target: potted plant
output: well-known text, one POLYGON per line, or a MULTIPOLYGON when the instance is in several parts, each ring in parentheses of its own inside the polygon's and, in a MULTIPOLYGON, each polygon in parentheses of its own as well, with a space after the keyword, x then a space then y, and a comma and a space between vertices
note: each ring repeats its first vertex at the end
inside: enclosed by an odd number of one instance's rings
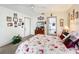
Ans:
POLYGON ((12 44, 16 44, 20 42, 22 38, 19 34, 18 36, 14 36, 12 39, 12 41, 13 39, 12 44))

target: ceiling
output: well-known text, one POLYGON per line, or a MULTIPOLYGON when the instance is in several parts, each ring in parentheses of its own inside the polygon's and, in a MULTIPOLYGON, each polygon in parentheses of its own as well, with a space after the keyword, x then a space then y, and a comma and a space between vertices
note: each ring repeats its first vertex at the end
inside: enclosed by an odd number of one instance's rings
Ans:
POLYGON ((2 4, 4 5, 0 5, 1 6, 11 9, 15 11, 21 12, 22 13, 27 14, 31 16, 35 16, 40 14, 40 13, 53 12, 64 12, 68 10, 72 5, 73 4, 2 4))

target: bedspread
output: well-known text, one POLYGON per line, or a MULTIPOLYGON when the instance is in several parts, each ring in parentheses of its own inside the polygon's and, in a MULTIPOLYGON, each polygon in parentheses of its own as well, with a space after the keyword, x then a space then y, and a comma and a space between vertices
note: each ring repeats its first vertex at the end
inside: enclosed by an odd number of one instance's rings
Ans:
POLYGON ((26 41, 19 45, 15 53, 18 54, 70 54, 71 52, 71 54, 75 53, 75 51, 71 49, 72 50, 67 49, 60 39, 56 36, 42 35, 38 35, 40 34, 36 35, 33 37, 27 40, 26 41))

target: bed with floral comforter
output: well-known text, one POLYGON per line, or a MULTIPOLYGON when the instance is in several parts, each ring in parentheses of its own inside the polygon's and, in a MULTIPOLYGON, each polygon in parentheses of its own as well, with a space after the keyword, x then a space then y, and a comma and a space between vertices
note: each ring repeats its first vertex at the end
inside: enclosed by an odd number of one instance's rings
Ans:
POLYGON ((36 35, 33 37, 28 40, 27 40, 18 46, 18 47, 15 53, 18 54, 74 54, 75 52, 75 50, 70 49, 72 50, 66 48, 65 46, 60 39, 56 36, 42 35, 36 35))

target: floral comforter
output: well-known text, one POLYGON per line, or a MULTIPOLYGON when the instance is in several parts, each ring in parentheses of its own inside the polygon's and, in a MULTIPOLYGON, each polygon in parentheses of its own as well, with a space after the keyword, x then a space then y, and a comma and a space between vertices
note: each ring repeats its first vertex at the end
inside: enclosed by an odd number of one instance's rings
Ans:
POLYGON ((60 39, 56 36, 40 35, 37 35, 33 37, 28 40, 27 40, 20 45, 19 46, 16 51, 15 53, 18 54, 68 54, 66 53, 70 54, 71 53, 72 54, 76 52, 73 50, 71 50, 67 49, 60 39))

